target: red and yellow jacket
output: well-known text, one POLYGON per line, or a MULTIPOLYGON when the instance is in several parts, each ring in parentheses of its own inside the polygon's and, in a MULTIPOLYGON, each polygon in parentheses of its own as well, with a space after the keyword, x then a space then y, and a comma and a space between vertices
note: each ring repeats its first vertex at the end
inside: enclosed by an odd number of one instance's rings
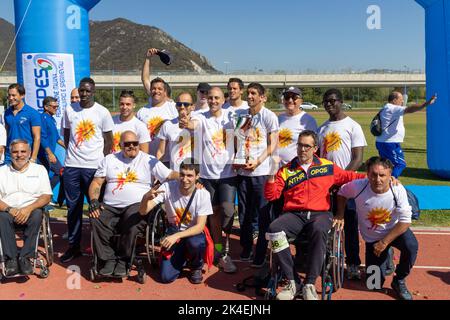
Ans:
POLYGON ((297 157, 287 164, 279 169, 275 177, 275 181, 266 183, 264 191, 265 198, 270 201, 278 199, 283 194, 284 198, 283 212, 294 211, 330 211, 330 200, 329 189, 334 185, 340 186, 355 179, 365 178, 367 175, 350 171, 346 171, 342 169, 329 160, 314 156, 313 162, 306 173, 302 168, 297 157))

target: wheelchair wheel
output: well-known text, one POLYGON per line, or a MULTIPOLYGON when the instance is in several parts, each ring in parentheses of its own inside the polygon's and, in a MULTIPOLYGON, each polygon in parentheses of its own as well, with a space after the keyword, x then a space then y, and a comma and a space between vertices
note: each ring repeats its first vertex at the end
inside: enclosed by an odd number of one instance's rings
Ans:
POLYGON ((334 287, 331 275, 330 274, 331 269, 332 269, 330 256, 328 251, 329 247, 327 243, 327 253, 325 254, 324 261, 322 268, 322 274, 321 281, 322 289, 321 296, 322 300, 331 300, 332 293, 334 292, 334 287))
POLYGON ((44 248, 45 252, 44 252, 47 264, 45 266, 50 267, 53 263, 54 252, 53 247, 52 234, 50 229, 49 216, 48 212, 44 212, 44 216, 42 224, 42 237, 44 245, 44 248))
POLYGON ((344 278, 344 262, 345 264, 344 255, 344 235, 343 231, 340 231, 333 229, 332 245, 331 258, 332 263, 331 274, 333 282, 333 291, 335 292, 343 286, 344 278))
POLYGON ((160 206, 154 212, 153 218, 151 219, 151 223, 148 224, 146 230, 146 244, 148 259, 151 265, 158 268, 159 262, 159 257, 158 255, 160 251, 160 241, 163 237, 166 229, 165 216, 164 212, 160 206))
POLYGON ((39 277, 43 279, 48 277, 49 275, 49 270, 48 268, 44 266, 44 268, 43 266, 39 273, 39 277))

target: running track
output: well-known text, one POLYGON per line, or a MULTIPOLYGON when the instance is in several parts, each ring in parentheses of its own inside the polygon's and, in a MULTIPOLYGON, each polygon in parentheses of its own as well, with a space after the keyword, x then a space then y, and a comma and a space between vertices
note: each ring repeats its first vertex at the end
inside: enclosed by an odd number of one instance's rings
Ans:
MULTIPOLYGON (((192 286, 185 275, 170 285, 157 282, 159 272, 147 265, 147 282, 142 285, 133 280, 109 281, 93 283, 89 281, 90 257, 86 256, 73 260, 70 264, 76 264, 81 268, 80 289, 68 289, 66 285, 69 275, 66 268, 69 264, 62 265, 55 256, 55 263, 51 266, 50 276, 46 279, 40 279, 33 275, 28 280, 24 282, 18 278, 9 280, 5 283, 1 284, 0 299, 25 300, 47 299, 70 300, 120 299, 125 300, 130 299, 134 300, 149 299, 155 300, 166 299, 183 300, 187 299, 212 300, 253 300, 262 298, 255 295, 254 289, 248 288, 243 292, 238 292, 235 285, 255 270, 250 268, 250 263, 238 261, 239 247, 238 237, 233 237, 232 243, 233 253, 239 272, 231 275, 223 273, 213 266, 210 271, 204 274, 204 284, 192 286)), ((414 232, 419 242, 419 253, 416 265, 407 281, 408 287, 413 294, 415 300, 423 300, 450 299, 450 229, 435 229, 431 230, 415 229, 414 232)), ((392 276, 386 279, 383 292, 373 292, 366 290, 363 282, 345 281, 343 288, 333 295, 334 300, 348 299, 355 300, 390 300, 395 299, 390 284, 392 276)), ((61 255, 65 248, 66 241, 61 239, 61 235, 65 232, 65 224, 55 221, 51 225, 54 236, 54 247, 56 256, 61 255)), ((89 230, 86 224, 83 231, 84 246, 88 248, 89 230)), ((320 290, 319 278, 316 287, 320 290)), ((396 250, 395 257, 398 261, 398 254, 396 250)), ((365 255, 361 251, 361 259, 365 255)), ((362 240, 360 247, 364 248, 362 240)), ((132 276, 137 273, 132 271, 132 276)))

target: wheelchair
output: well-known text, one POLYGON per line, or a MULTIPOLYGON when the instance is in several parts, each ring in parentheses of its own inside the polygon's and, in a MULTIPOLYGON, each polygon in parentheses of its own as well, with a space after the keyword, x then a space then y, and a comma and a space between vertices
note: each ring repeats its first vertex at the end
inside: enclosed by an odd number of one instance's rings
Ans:
MULTIPOLYGON (((40 278, 48 278, 50 271, 49 267, 53 264, 54 254, 52 235, 50 227, 50 211, 54 210, 52 206, 45 206, 43 209, 43 216, 40 228, 36 239, 34 255, 32 258, 33 272, 40 278), (39 269, 39 272, 36 270, 39 269)), ((28 275, 20 274, 21 273, 11 276, 5 276, 5 264, 6 260, 4 256, 2 244, 0 238, 0 282, 4 282, 6 279, 24 277, 28 278, 28 275)), ((16 229, 19 238, 23 238, 24 227, 19 225, 16 229)))
MULTIPOLYGON (((337 291, 343 286, 344 276, 344 232, 333 228, 329 230, 327 240, 326 251, 322 268, 321 279, 321 283, 322 287, 321 292, 321 296, 322 300, 331 300, 333 293, 337 291)), ((265 292, 264 296, 266 300, 272 300, 276 298, 278 285, 283 281, 283 274, 274 261, 272 249, 270 251, 269 263, 270 275, 270 279, 265 292)), ((300 271, 304 271, 304 268, 307 257, 308 240, 307 240, 305 232, 301 232, 299 236, 295 239, 288 239, 290 244, 296 244, 297 250, 295 259, 296 263, 295 264, 299 266, 300 271)))
POLYGON ((151 266, 158 269, 160 263, 161 257, 161 240, 164 238, 168 224, 165 211, 163 209, 161 203, 151 211, 148 215, 148 221, 145 233, 146 245, 146 249, 148 260, 151 266))

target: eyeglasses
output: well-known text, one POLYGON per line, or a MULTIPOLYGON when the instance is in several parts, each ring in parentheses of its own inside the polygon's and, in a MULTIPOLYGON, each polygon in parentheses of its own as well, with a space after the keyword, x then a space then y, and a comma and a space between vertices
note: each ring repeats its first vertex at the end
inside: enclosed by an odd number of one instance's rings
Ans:
POLYGON ((330 99, 326 100, 323 100, 323 105, 327 105, 329 104, 333 105, 337 102, 340 102, 340 100, 334 99, 330 99))
POLYGON ((288 101, 289 100, 292 98, 294 101, 300 98, 300 96, 296 94, 284 94, 283 96, 284 100, 288 101))
POLYGON ((176 102, 176 107, 188 107, 192 105, 192 103, 186 102, 176 102))
POLYGON ((123 142, 124 147, 132 147, 130 146, 137 147, 139 145, 139 141, 125 141, 127 142, 123 142))
POLYGON ((208 90, 200 90, 198 91, 202 94, 208 94, 208 90))
POLYGON ((298 143, 297 146, 298 148, 303 150, 308 151, 312 148, 316 146, 315 145, 311 145, 298 143))

